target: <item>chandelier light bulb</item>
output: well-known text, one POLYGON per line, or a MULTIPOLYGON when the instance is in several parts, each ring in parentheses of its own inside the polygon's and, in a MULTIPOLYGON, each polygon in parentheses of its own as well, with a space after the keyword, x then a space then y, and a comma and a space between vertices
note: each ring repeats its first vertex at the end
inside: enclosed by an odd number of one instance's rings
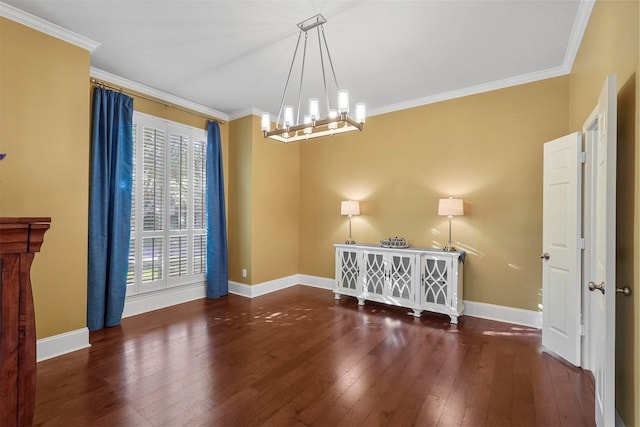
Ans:
MULTIPOLYGON (((338 116, 338 112, 334 109, 330 109, 328 115, 329 119, 336 119, 338 116)), ((328 124, 328 128, 333 130, 338 128, 338 123, 336 122, 332 122, 328 124)))
POLYGON ((338 110, 340 114, 347 114, 349 111, 349 91, 347 90, 339 90, 338 93, 338 110))
POLYGON ((309 116, 311 117, 312 121, 315 121, 319 119, 319 99, 317 98, 310 98, 309 101, 309 116))
POLYGON ((365 103, 357 103, 355 107, 355 118, 357 122, 361 124, 365 123, 366 113, 366 108, 365 103))
POLYGON ((311 123, 312 125, 312 120, 310 115, 305 115, 304 118, 304 124, 309 126, 304 128, 304 134, 309 134, 312 132, 312 128, 311 123))
POLYGON ((284 121, 284 127, 288 128, 294 125, 293 116, 294 118, 294 111, 293 106, 289 105, 285 105, 284 110, 284 118, 283 123, 284 121))
POLYGON ((266 132, 270 130, 270 125, 271 127, 270 121, 270 117, 269 113, 264 113, 262 114, 261 123, 261 130, 266 132))

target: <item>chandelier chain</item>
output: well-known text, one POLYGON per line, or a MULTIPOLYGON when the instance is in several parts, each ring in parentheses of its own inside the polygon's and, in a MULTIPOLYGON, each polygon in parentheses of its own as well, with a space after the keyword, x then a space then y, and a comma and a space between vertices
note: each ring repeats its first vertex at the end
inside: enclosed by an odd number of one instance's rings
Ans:
POLYGON ((293 68, 298 50, 300 40, 302 33, 300 32, 297 39, 296 45, 291 63, 286 81, 280 105, 279 113, 278 114, 278 118, 276 122, 276 127, 279 127, 280 120, 283 110, 288 87, 293 68))
MULTIPOLYGON (((330 109, 330 106, 327 86, 326 81, 325 69, 324 64, 324 57, 322 47, 322 40, 320 36, 320 30, 321 28, 324 35, 323 25, 320 25, 317 29, 318 37, 319 49, 321 65, 323 85, 324 85, 324 90, 327 107, 327 113, 330 109)), ((326 38, 325 41, 325 47, 328 51, 326 44, 326 38)))
MULTIPOLYGON (((335 85, 338 90, 341 88, 339 87, 335 71, 330 53, 326 39, 326 38, 323 25, 321 26, 322 34, 322 35, 327 53, 327 55, 331 69, 333 76, 335 85)), ((323 70, 324 72, 324 67, 323 70)), ((325 89, 326 91, 326 86, 325 89)))
POLYGON ((307 45, 308 35, 305 31, 305 36, 303 54, 301 69, 300 82, 299 86, 297 111, 296 124, 300 123, 301 100, 303 81, 305 68, 306 58, 307 45))

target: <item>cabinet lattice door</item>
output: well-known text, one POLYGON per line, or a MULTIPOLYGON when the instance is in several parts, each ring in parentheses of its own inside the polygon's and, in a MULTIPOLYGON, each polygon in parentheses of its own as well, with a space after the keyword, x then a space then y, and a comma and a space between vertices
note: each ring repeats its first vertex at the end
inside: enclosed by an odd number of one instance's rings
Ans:
POLYGON ((350 290, 355 292, 358 287, 359 268, 358 263, 358 253, 354 251, 339 251, 340 271, 340 281, 339 286, 344 289, 350 290))
POLYGON ((423 290, 423 303, 441 305, 448 304, 450 300, 448 285, 448 274, 451 269, 449 260, 435 257, 429 257, 424 259, 422 268, 423 290))
POLYGON ((412 286, 413 278, 413 269, 415 260, 414 256, 391 255, 389 295, 390 297, 413 302, 413 290, 412 286))
POLYGON ((383 295, 384 293, 386 276, 385 269, 384 254, 365 252, 365 277, 364 290, 369 293, 379 295, 383 295))

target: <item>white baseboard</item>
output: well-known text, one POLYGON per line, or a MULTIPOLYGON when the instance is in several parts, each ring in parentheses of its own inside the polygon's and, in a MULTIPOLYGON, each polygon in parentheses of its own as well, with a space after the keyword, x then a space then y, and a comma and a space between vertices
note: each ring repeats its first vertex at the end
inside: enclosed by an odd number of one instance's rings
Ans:
POLYGON ((78 350, 90 347, 89 338, 89 331, 86 327, 84 328, 68 332, 37 340, 36 345, 36 356, 37 362, 43 361, 78 350))
POLYGON ((534 311, 490 304, 465 300, 464 303, 465 306, 463 315, 516 324, 541 329, 542 325, 542 313, 534 311))
POLYGON ((298 274, 282 278, 269 281, 254 285, 250 285, 229 281, 229 292, 241 296, 252 298, 287 288, 298 284, 330 290, 334 289, 334 279, 298 274))
POLYGON ((229 281, 229 292, 235 294, 246 297, 252 298, 287 288, 299 284, 298 275, 289 276, 269 281, 254 285, 248 285, 236 282, 229 281))
POLYGON ((207 297, 206 296, 206 290, 204 282, 178 288, 171 288, 145 294, 131 296, 126 298, 122 317, 124 318, 187 302, 207 297))
POLYGON ((299 274, 298 283, 303 284, 309 286, 331 290, 333 290, 335 286, 335 279, 299 274))

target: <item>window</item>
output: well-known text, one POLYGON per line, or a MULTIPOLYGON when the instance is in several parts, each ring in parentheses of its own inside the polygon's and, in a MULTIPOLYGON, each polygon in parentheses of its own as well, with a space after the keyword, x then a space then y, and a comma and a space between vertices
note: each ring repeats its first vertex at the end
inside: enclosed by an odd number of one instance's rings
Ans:
POLYGON ((127 283, 127 296, 201 282, 205 280, 206 258, 206 135, 205 131, 135 112, 133 121, 134 151, 130 253, 127 283))

